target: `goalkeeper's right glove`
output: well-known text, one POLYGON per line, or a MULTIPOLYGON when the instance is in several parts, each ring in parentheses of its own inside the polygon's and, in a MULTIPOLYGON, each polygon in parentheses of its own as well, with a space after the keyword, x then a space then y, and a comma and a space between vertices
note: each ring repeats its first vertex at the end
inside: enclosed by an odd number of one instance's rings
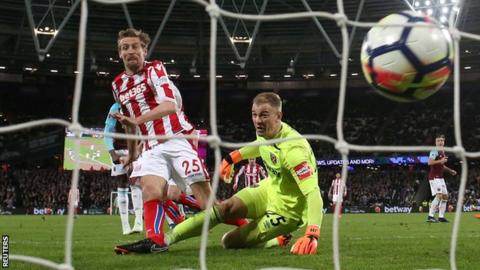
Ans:
POLYGON ((243 159, 240 152, 241 151, 235 150, 225 157, 222 161, 220 169, 220 178, 226 182, 226 183, 230 183, 232 179, 233 175, 233 167, 232 165, 237 163, 243 160, 243 159))

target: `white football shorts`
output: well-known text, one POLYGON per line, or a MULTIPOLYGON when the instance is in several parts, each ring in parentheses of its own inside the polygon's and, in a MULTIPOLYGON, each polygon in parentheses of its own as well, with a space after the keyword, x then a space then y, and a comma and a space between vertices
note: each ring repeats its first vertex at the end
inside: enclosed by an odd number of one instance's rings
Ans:
POLYGON ((433 196, 439 193, 446 194, 448 194, 445 182, 443 178, 434 178, 433 180, 429 180, 431 191, 431 192, 433 196))
MULTIPOLYGON (((112 164, 111 172, 111 176, 116 176, 123 175, 127 174, 127 170, 123 165, 119 163, 120 164, 112 164)), ((120 149, 122 150, 115 150, 115 153, 120 156, 127 156, 128 154, 128 150, 124 149, 120 149)))
POLYGON ((332 201, 335 203, 341 203, 343 201, 343 197, 339 195, 334 194, 332 198, 332 201))
POLYGON ((209 181, 209 175, 202 161, 198 156, 196 151, 186 139, 172 139, 157 145, 150 149, 143 152, 134 164, 132 173, 130 177, 136 177, 148 175, 154 175, 159 176, 168 181, 168 180, 172 179, 175 183, 182 191, 186 192, 186 187, 191 185, 196 182, 200 182, 209 181))

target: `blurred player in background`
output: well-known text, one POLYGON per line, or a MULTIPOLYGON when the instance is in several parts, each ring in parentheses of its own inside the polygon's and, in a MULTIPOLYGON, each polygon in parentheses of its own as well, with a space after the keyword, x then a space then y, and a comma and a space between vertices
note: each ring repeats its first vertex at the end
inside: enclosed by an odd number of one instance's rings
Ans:
MULTIPOLYGON (((128 187, 129 183, 127 174, 127 170, 120 161, 120 157, 128 155, 127 144, 126 140, 119 139, 115 139, 105 136, 104 141, 112 160, 111 176, 118 178, 119 184, 117 190, 118 205, 122 227, 123 234, 126 235, 133 233, 138 233, 143 231, 143 208, 142 191, 138 183, 131 182, 130 186, 132 203, 134 209, 135 217, 134 225, 132 229, 130 227, 128 215, 129 215, 129 206, 128 187)), ((110 109, 105 122, 104 132, 113 133, 125 133, 121 125, 113 116, 114 113, 120 111, 120 106, 118 103, 114 103, 110 109)))
POLYGON ((342 203, 347 194, 347 189, 344 182, 343 184, 341 180, 341 175, 340 173, 336 173, 335 177, 332 181, 329 191, 328 196, 329 198, 332 202, 332 211, 333 213, 336 205, 337 204, 338 204, 340 208, 340 217, 342 214, 342 203), (344 193, 340 194, 340 189, 342 185, 343 187, 343 192, 344 193))
POLYGON ((243 174, 244 183, 243 186, 246 187, 257 187, 262 179, 266 179, 267 175, 264 168, 260 164, 256 163, 256 158, 249 158, 247 164, 240 167, 234 178, 233 190, 236 192, 238 188, 239 182, 243 174))
MULTIPOLYGON (((215 226, 226 219, 239 218, 248 218, 254 220, 247 224, 228 232, 223 236, 222 241, 224 248, 245 248, 259 246, 266 247, 277 244, 281 244, 276 237, 296 230, 300 227, 307 225, 305 235, 298 239, 291 249, 292 253, 300 255, 307 254, 316 254, 319 235, 323 217, 323 203, 318 185, 316 160, 308 141, 304 139, 299 139, 269 145, 255 146, 247 146, 232 152, 222 161, 221 174, 222 178, 231 174, 232 165, 248 158, 261 157, 268 171, 268 177, 260 182, 259 188, 246 187, 233 196, 210 209, 210 226, 215 226)), ((254 98, 252 106, 252 118, 257 134, 257 142, 263 142, 268 139, 275 139, 297 137, 301 136, 298 132, 282 121, 282 101, 276 93, 261 93, 254 98)), ((202 212, 178 225, 172 232, 167 235, 167 241, 169 245, 191 237, 200 235, 206 212, 202 212)))
MULTIPOLYGON (((130 28, 119 32, 117 42, 119 56, 122 60, 125 70, 117 76, 112 83, 112 90, 114 98, 121 107, 121 113, 117 112, 112 115, 125 126, 128 134, 136 134, 138 130, 142 135, 153 136, 191 134, 195 130, 189 122, 183 110, 182 98, 180 92, 170 79, 162 62, 156 60, 151 62, 145 60, 150 39, 147 33, 130 28)), ((125 161, 125 166, 136 160, 131 177, 140 177, 143 192, 144 208, 144 221, 147 237, 146 239, 130 244, 115 246, 114 251, 118 254, 162 252, 168 248, 164 240, 163 221, 164 213, 162 205, 167 199, 167 180, 172 178, 180 189, 185 190, 188 184, 200 206, 204 209, 211 191, 208 174, 193 144, 187 139, 162 140, 151 139, 145 140, 142 154, 137 157, 135 140, 128 140, 129 155, 125 161)), ((239 220, 237 225, 242 225, 239 220)))
POLYGON ((445 164, 448 160, 448 157, 446 156, 444 151, 445 137, 442 133, 436 136, 435 141, 436 148, 430 151, 429 156, 428 164, 430 168, 428 178, 431 190, 432 196, 436 196, 435 197, 430 206, 427 222, 431 223, 436 222, 435 215, 437 208, 439 212, 439 222, 448 222, 444 215, 447 208, 448 194, 443 174, 445 170, 452 175, 456 175, 458 173, 456 171, 446 166, 445 164))
POLYGON ((78 213, 78 210, 80 198, 80 193, 78 188, 74 189, 70 188, 68 196, 68 202, 69 208, 71 204, 73 204, 74 214, 75 215, 79 214, 78 213))

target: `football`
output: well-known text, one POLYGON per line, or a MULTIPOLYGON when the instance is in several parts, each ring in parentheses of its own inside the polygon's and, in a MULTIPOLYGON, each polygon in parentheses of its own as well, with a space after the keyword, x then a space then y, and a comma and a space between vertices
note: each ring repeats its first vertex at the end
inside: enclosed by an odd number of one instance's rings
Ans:
POLYGON ((403 102, 411 102, 424 99, 436 93, 448 79, 453 65, 453 47, 451 37, 448 31, 432 18, 413 11, 403 11, 386 16, 370 29, 364 39, 361 50, 361 63, 364 76, 370 85, 380 94, 392 100, 403 102), (385 26, 385 24, 402 24, 404 23, 412 23, 420 25, 431 24, 439 25, 437 27, 419 27, 385 26))

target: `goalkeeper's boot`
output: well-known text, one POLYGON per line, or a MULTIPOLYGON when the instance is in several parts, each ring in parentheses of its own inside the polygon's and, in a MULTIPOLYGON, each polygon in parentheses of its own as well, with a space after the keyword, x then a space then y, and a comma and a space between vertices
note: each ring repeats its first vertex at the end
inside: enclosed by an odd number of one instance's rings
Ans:
POLYGON ((292 238, 292 234, 291 233, 287 233, 276 237, 277 241, 278 241, 278 245, 281 247, 287 246, 289 242, 290 242, 292 238))
POLYGON ((439 218, 438 221, 438 222, 445 223, 449 223, 449 222, 446 218, 442 217, 443 218, 439 218))
POLYGON ((430 216, 429 215, 426 222, 429 223, 434 223, 439 222, 434 218, 436 217, 430 216))
POLYGON ((168 246, 165 244, 158 244, 149 238, 146 238, 146 239, 138 241, 130 244, 120 245, 115 247, 114 250, 117 254, 122 255, 133 253, 144 253, 142 254, 151 253, 155 253, 164 252, 168 250, 168 246))

